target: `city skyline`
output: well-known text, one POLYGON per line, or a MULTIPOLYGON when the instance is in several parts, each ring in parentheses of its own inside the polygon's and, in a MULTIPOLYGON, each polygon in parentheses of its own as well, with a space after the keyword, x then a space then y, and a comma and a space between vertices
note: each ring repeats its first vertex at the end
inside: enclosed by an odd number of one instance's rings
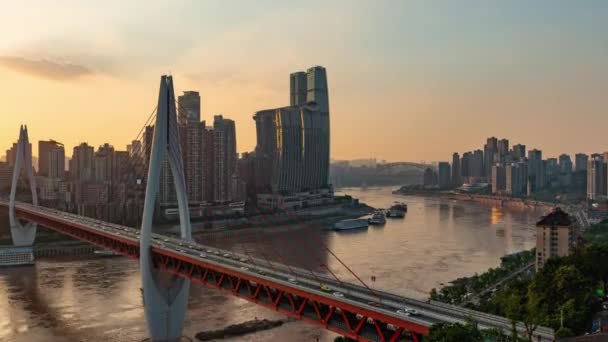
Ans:
POLYGON ((258 109, 278 107, 290 97, 282 91, 289 84, 288 73, 312 65, 324 65, 332 82, 332 136, 331 155, 334 160, 373 157, 389 160, 444 160, 454 150, 472 150, 487 131, 538 147, 551 156, 608 150, 601 134, 608 121, 603 104, 608 48, 601 34, 602 20, 608 13, 608 3, 588 1, 587 5, 544 1, 531 5, 520 0, 497 5, 474 1, 463 4, 393 3, 350 2, 345 14, 344 3, 323 4, 312 1, 289 4, 268 1, 267 6, 235 5, 212 2, 191 4, 160 1, 146 7, 109 1, 92 9, 72 0, 53 4, 22 2, 9 4, 10 17, 0 23, 2 30, 9 32, 18 27, 23 31, 0 42, 0 87, 6 98, 0 136, 0 147, 13 144, 17 125, 28 124, 33 140, 55 139, 71 147, 85 140, 94 147, 110 141, 114 146, 126 146, 155 105, 157 75, 170 71, 179 81, 176 93, 191 89, 201 93, 202 119, 209 121, 217 113, 237 121, 238 152, 250 151, 255 145, 255 124, 250 118, 258 109), (307 25, 289 25, 295 15, 301 20, 328 22, 308 32, 307 25), (160 30, 155 23, 162 19, 173 25, 170 30, 160 30), (158 45, 165 44, 166 52, 158 53, 158 45), (267 18, 280 18, 270 24, 267 18))

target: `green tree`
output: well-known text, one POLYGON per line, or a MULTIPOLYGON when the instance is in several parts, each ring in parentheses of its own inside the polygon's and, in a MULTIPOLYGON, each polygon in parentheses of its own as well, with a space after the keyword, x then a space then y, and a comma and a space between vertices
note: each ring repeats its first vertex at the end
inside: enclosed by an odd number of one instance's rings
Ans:
POLYGON ((570 329, 566 327, 562 327, 555 332, 555 337, 559 339, 559 338, 563 338, 575 336, 574 332, 570 329))
POLYGON ((445 324, 447 323, 441 323, 439 324, 435 324, 430 328, 428 338, 424 341, 435 342, 481 342, 484 340, 481 333, 475 324, 468 323, 464 325, 459 323, 445 324))
POLYGON ((537 295, 528 291, 528 283, 524 281, 514 281, 504 292, 501 296, 497 298, 499 301, 499 305, 503 307, 506 315, 512 321, 512 329, 511 336, 512 340, 517 340, 517 330, 516 328, 517 322, 522 322, 525 328, 528 341, 532 341, 532 336, 541 321, 542 315, 541 316, 542 309, 540 301, 537 295))

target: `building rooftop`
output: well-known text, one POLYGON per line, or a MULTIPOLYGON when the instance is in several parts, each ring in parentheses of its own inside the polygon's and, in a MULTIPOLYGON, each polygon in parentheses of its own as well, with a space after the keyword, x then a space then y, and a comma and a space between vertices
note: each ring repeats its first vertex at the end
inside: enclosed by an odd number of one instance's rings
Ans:
POLYGON ((552 212, 547 215, 542 217, 541 220, 537 222, 536 226, 568 226, 572 224, 569 214, 563 211, 560 207, 556 207, 552 212))

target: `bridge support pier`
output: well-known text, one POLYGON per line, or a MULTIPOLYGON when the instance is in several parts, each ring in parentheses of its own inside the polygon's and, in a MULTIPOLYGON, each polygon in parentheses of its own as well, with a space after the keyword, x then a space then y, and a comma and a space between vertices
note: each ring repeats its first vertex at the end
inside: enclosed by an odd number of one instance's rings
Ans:
POLYGON ((140 238, 140 266, 144 306, 151 341, 156 342, 178 341, 181 337, 187 307, 190 285, 190 280, 172 276, 167 273, 162 273, 154 267, 150 252, 152 227, 156 196, 160 186, 160 174, 166 157, 173 177, 179 207, 181 239, 191 240, 191 230, 181 151, 178 135, 174 90, 171 76, 162 76, 157 111, 153 140, 151 148, 145 199, 140 238))
POLYGON ((18 180, 23 168, 28 178, 32 197, 32 205, 37 206, 38 202, 35 179, 33 175, 31 147, 30 149, 28 134, 26 126, 21 126, 17 146, 17 150, 12 178, 11 190, 9 200, 9 219, 12 241, 15 246, 32 246, 35 239, 37 226, 33 223, 29 223, 22 225, 16 216, 15 211, 15 204, 18 180))

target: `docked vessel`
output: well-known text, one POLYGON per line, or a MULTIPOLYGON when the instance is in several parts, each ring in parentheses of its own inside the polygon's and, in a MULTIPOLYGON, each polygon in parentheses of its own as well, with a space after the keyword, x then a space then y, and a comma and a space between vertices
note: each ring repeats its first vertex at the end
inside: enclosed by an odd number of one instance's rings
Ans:
POLYGON ((380 211, 376 211, 368 221, 370 225, 382 225, 386 223, 385 213, 384 215, 384 213, 380 211))
POLYGON ((0 266, 9 266, 34 265, 34 257, 33 248, 30 246, 23 247, 7 246, 0 246, 0 266))
POLYGON ((387 214, 387 217, 399 218, 403 218, 404 217, 406 212, 407 212, 407 205, 404 203, 402 203, 397 202, 391 206, 387 214))
POLYGON ((334 224, 334 230, 339 231, 348 230, 359 229, 363 229, 368 228, 368 220, 366 219, 347 219, 338 222, 334 224))
POLYGON ((95 250, 94 253, 95 255, 107 257, 120 256, 121 256, 120 254, 110 250, 95 250))

